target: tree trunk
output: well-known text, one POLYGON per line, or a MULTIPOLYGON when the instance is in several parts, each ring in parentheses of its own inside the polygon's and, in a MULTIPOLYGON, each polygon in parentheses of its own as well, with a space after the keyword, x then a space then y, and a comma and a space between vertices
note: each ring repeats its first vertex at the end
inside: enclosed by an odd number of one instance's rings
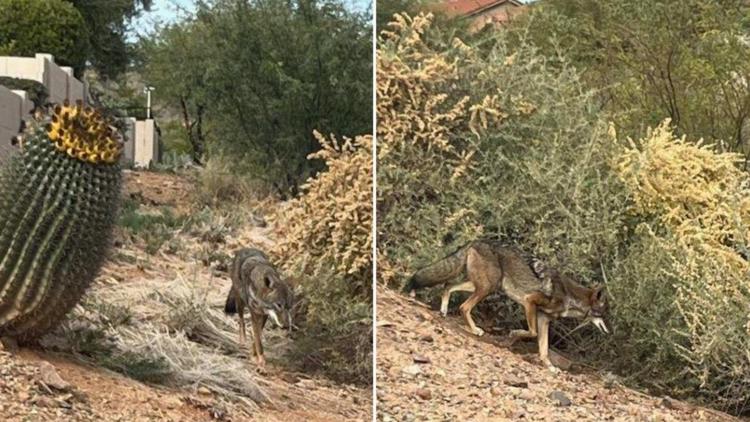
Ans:
POLYGON ((204 112, 204 106, 200 105, 197 106, 195 120, 191 121, 186 99, 181 96, 180 101, 183 121, 183 125, 187 131, 188 137, 192 150, 192 160, 197 165, 202 166, 205 150, 205 139, 202 130, 202 120, 204 112))

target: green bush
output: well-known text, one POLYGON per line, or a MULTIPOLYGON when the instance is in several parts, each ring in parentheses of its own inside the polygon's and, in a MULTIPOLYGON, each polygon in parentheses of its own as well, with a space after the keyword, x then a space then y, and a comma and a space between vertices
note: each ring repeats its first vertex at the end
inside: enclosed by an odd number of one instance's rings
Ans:
MULTIPOLYGON (((748 249, 750 242, 750 179, 737 166, 739 155, 721 153, 717 146, 701 146, 697 140, 676 138, 666 122, 637 141, 618 139, 596 99, 564 55, 543 56, 533 45, 503 32, 481 34, 465 43, 432 26, 428 15, 400 16, 380 38, 378 60, 378 275, 381 282, 398 288, 417 268, 444 256, 469 240, 485 236, 508 241, 554 265, 577 275, 583 283, 604 282, 611 298, 613 335, 606 337, 586 328, 570 335, 570 325, 563 321, 553 324, 558 344, 591 365, 623 374, 629 384, 676 396, 694 399, 737 414, 747 412, 749 370, 747 361, 750 296, 748 249)), ((499 309, 501 319, 514 319, 518 307, 505 301, 499 309)))
POLYGON ((48 53, 54 55, 57 63, 63 65, 73 67, 77 75, 81 75, 85 65, 88 49, 88 36, 86 24, 77 9, 67 2, 62 0, 0 0, 0 45, 10 45, 8 53, 12 55, 32 57, 37 53, 48 53))
POLYGON ((750 118, 750 86, 746 82, 750 76, 750 63, 747 59, 748 49, 746 38, 750 6, 745 0, 632 0, 625 2, 618 0, 543 0, 537 2, 517 22, 517 37, 531 40, 547 54, 564 51, 582 72, 587 87, 597 91, 598 103, 613 117, 619 133, 636 138, 644 137, 649 127, 655 127, 665 118, 670 118, 678 134, 686 134, 695 141, 702 138, 713 142, 722 141, 724 149, 744 153, 750 160, 750 139, 747 135, 747 125, 750 118))
POLYGON ((618 243, 625 197, 621 184, 608 168, 616 150, 607 134, 608 128, 598 120, 591 93, 583 90, 577 73, 562 57, 542 58, 529 44, 507 45, 500 34, 481 39, 471 46, 429 27, 429 18, 422 16, 411 19, 404 17, 380 41, 378 71, 378 151, 379 277, 387 283, 400 283, 414 270, 471 240, 483 236, 499 237, 514 242, 545 259, 593 281, 601 261, 606 261, 618 243))
POLYGON ((32 80, 8 77, 0 77, 0 85, 12 90, 22 90, 27 92, 30 100, 34 103, 35 107, 40 108, 44 106, 47 102, 49 94, 45 86, 37 81, 32 80))

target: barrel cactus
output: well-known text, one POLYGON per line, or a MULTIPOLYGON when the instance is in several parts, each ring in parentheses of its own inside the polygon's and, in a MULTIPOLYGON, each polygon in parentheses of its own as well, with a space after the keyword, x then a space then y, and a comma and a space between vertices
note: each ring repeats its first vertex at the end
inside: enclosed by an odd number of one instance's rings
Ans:
POLYGON ((102 265, 110 240, 120 197, 121 171, 118 163, 122 148, 122 141, 107 119, 98 112, 79 103, 73 106, 67 103, 55 106, 46 116, 37 116, 28 122, 22 133, 14 139, 20 150, 0 172, 0 335, 15 337, 21 341, 29 341, 49 331, 76 305, 102 265))

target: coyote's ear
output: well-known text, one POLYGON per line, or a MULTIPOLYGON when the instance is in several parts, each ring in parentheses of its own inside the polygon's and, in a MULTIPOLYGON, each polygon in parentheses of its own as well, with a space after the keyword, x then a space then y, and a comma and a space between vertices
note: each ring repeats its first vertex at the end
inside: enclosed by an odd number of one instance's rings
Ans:
POLYGON ((265 284, 267 288, 273 288, 274 284, 274 281, 272 276, 268 275, 266 276, 265 277, 265 284))

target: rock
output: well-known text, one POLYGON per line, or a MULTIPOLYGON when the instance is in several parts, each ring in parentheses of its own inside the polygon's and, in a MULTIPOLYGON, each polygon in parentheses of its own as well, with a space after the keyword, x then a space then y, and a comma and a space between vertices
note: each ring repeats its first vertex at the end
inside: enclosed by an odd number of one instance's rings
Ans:
POLYGON ((520 399, 527 401, 531 401, 535 399, 535 394, 531 391, 527 389, 521 389, 517 396, 520 399))
POLYGON ((572 367, 573 362, 561 355, 555 352, 550 351, 549 358, 553 365, 558 368, 567 371, 572 367))
POLYGON ((507 385, 520 388, 528 388, 528 382, 523 380, 519 378, 512 377, 512 378, 507 379, 503 382, 507 385))
POLYGON ((554 403, 558 406, 566 407, 571 405, 572 403, 570 399, 563 393, 559 391, 553 391, 549 396, 549 398, 553 400, 554 403))
POLYGON ((693 410, 691 406, 687 404, 674 399, 668 396, 666 396, 662 399, 661 404, 662 406, 668 409, 675 410, 688 411, 693 410))
POLYGON ((415 376, 421 373, 421 368, 416 364, 412 364, 414 365, 409 365, 401 369, 401 372, 406 375, 415 376))
POLYGON ((416 390, 416 395, 423 400, 431 400, 432 398, 432 394, 430 390, 426 388, 421 388, 416 390))
POLYGON ((413 355, 413 361, 416 363, 423 364, 427 364, 431 363, 431 361, 428 357, 421 355, 413 355))
POLYGON ((48 362, 44 361, 39 364, 40 373, 39 376, 39 381, 45 385, 54 389, 62 391, 66 391, 70 389, 71 385, 67 382, 61 378, 54 366, 48 362))
POLYGON ((33 400, 33 404, 34 404, 40 407, 46 407, 48 408, 59 407, 59 403, 55 400, 49 397, 43 396, 39 396, 33 400))
POLYGON ((612 372, 607 372, 603 375, 603 379, 604 387, 608 389, 612 389, 613 388, 617 385, 618 381, 617 376, 611 373, 612 372))
POLYGON ((197 393, 201 395, 210 395, 213 393, 209 389, 203 386, 202 386, 197 389, 197 393))
POLYGON ((420 341, 430 343, 434 342, 434 338, 430 335, 429 334, 425 334, 420 337, 420 341))

